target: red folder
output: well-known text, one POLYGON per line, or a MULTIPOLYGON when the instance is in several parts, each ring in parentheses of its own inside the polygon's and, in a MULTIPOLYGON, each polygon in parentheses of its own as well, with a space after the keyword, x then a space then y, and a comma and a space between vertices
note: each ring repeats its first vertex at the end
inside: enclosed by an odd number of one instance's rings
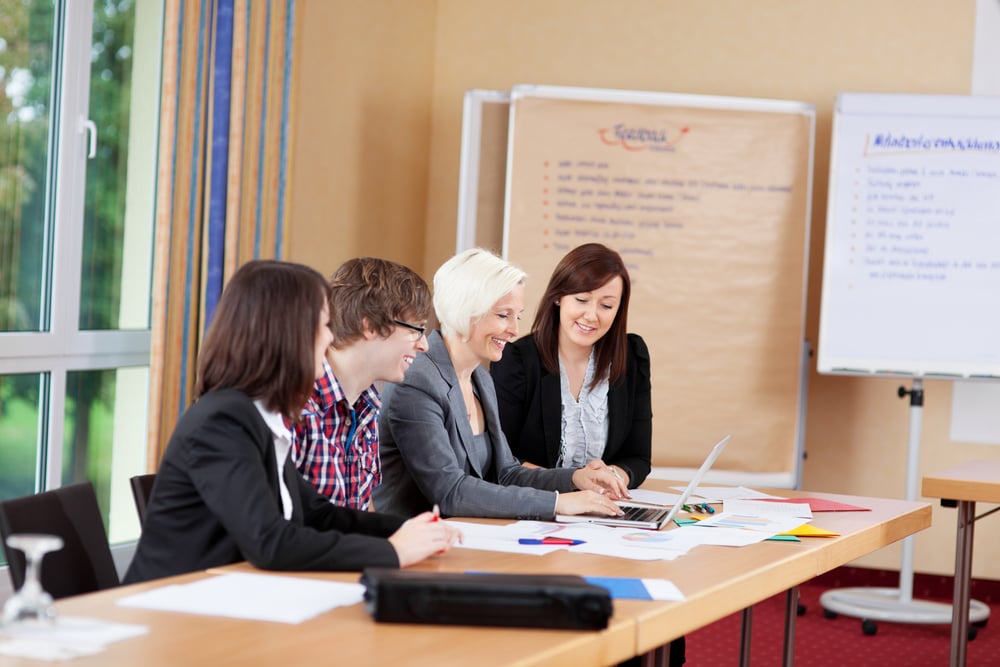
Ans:
POLYGON ((808 504, 812 512, 843 511, 870 511, 870 508, 863 507, 821 498, 808 497, 806 498, 784 498, 776 499, 770 498, 761 500, 772 502, 808 504))

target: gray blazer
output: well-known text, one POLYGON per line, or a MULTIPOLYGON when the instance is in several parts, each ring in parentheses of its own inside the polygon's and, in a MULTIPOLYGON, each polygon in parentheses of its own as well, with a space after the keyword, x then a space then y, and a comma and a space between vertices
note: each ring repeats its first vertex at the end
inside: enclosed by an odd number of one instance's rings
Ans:
POLYGON ((373 493, 377 511, 411 516, 430 509, 436 502, 444 516, 464 516, 536 519, 553 519, 556 500, 554 491, 573 492, 572 476, 574 469, 537 469, 523 467, 511 452, 501 429, 494 385, 489 372, 481 366, 474 370, 472 378, 481 403, 492 445, 492 468, 483 471, 469 457, 473 435, 456 373, 440 333, 436 331, 429 336, 429 350, 416 358, 400 384, 385 386, 379 424, 382 483, 373 493))

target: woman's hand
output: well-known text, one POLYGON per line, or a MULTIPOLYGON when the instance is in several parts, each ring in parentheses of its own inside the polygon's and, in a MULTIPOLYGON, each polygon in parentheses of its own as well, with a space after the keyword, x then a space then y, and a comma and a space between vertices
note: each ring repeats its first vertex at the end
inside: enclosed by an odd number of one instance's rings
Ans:
POLYGON ((620 516, 624 514, 615 502, 609 499, 606 495, 589 490, 566 493, 559 493, 556 505, 556 514, 572 515, 583 514, 594 514, 608 516, 620 516))
POLYGON ((401 567, 406 567, 421 561, 432 555, 447 552, 456 542, 461 542, 462 536, 459 530, 431 512, 425 512, 408 520, 388 539, 395 550, 401 567))
POLYGON ((620 477, 608 466, 602 460, 592 460, 583 467, 578 469, 573 473, 572 480, 575 487, 582 490, 592 490, 596 492, 606 494, 614 500, 631 498, 627 485, 627 479, 620 477))

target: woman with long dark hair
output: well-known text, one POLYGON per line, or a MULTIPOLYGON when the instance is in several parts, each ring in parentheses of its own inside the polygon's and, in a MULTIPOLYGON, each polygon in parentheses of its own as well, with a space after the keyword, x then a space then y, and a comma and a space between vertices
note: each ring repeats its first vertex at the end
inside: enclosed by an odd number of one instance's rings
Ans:
POLYGON ((317 378, 322 372, 325 353, 331 342, 327 283, 317 271, 299 264, 258 259, 242 266, 226 285, 200 353, 195 403, 180 417, 158 470, 136 553, 124 580, 130 583, 199 570, 245 560, 264 570, 359 570, 366 566, 407 566, 451 547, 459 532, 428 512, 410 519, 334 506, 299 475, 288 455, 290 447, 289 424, 297 420, 317 378))
POLYGON ((501 424, 513 453, 524 462, 546 468, 576 467, 601 459, 628 488, 637 488, 649 474, 651 463, 650 359, 646 344, 638 335, 626 333, 631 280, 620 254, 599 243, 588 243, 572 250, 556 266, 538 306, 531 333, 511 344, 502 358, 490 364, 499 403, 501 424))

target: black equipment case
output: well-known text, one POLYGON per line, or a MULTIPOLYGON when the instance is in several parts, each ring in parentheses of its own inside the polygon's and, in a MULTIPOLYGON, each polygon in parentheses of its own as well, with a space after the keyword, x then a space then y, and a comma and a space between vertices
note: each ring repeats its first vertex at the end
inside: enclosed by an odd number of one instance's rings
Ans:
POLYGON ((558 629, 606 629, 612 610, 611 598, 608 589, 590 584, 580 577, 568 575, 540 575, 424 572, 381 568, 366 568, 361 579, 366 588, 364 596, 367 611, 379 622, 524 627, 558 629))

